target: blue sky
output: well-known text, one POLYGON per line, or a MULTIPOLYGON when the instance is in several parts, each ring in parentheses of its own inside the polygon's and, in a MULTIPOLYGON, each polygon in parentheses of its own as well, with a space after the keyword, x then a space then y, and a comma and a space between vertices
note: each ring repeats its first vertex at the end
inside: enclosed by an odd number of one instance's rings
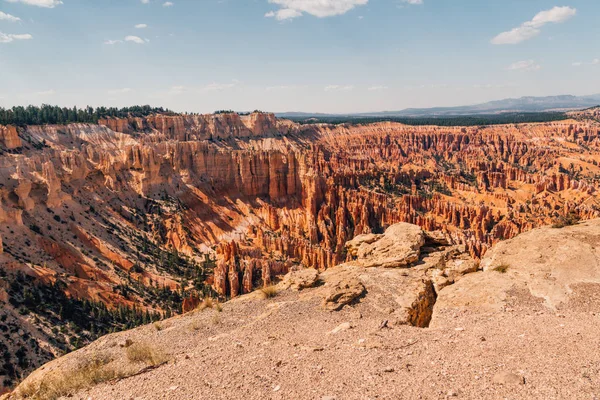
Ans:
POLYGON ((49 103, 63 105, 111 105, 152 104, 180 111, 211 112, 218 109, 329 112, 352 112, 469 104, 508 97, 529 95, 584 94, 600 93, 600 1, 594 0, 199 0, 0 0, 0 106, 49 103))

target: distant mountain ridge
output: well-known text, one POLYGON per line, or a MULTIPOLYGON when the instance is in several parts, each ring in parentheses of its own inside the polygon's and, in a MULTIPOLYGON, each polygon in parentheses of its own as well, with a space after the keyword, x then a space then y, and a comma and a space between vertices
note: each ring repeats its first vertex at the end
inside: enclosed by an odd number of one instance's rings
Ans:
POLYGON ((365 113, 333 114, 290 112, 276 113, 277 117, 288 118, 305 118, 314 117, 337 116, 376 117, 412 117, 453 116, 495 114, 510 112, 534 112, 557 111, 566 111, 580 109, 600 105, 600 93, 595 95, 581 96, 566 95, 539 97, 527 96, 527 97, 503 99, 474 105, 450 107, 416 108, 410 108, 398 111, 388 111, 365 113))

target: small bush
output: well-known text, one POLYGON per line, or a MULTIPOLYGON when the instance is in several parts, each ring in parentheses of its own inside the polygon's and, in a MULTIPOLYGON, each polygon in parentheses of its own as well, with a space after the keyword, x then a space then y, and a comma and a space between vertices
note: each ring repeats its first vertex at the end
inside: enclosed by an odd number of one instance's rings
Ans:
POLYGON ((501 264, 493 268, 493 272, 494 271, 501 273, 506 273, 510 267, 508 264, 501 264))
POLYGON ((126 352, 128 360, 135 363, 144 363, 149 366, 156 366, 160 365, 164 363, 168 360, 167 356, 161 351, 155 348, 148 344, 142 343, 135 343, 127 348, 126 352))
POLYGON ((163 328, 162 324, 159 322, 157 321, 153 323, 154 328, 158 331, 161 331, 163 328))
POLYGON ((269 285, 271 286, 267 286, 260 289, 261 296, 265 299, 273 298, 273 297, 277 296, 278 292, 277 288, 273 285, 269 285))
POLYGON ((214 307, 214 309, 218 312, 222 312, 223 310, 223 309, 220 303, 217 302, 214 307))
POLYGON ((558 218, 557 218, 552 226, 552 228, 559 229, 568 226, 576 225, 580 220, 580 219, 576 214, 572 213, 571 213, 566 216, 562 216, 558 218))

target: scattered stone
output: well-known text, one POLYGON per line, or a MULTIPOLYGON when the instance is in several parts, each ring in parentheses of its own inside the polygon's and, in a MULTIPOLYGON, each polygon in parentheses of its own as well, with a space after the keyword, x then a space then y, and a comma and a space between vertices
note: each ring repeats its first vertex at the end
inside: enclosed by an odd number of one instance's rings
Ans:
POLYGON ((514 385, 525 384, 525 380, 524 377, 515 374, 507 371, 503 371, 495 374, 492 379, 492 382, 496 384, 507 385, 514 385))
POLYGON ((348 304, 364 294, 366 290, 363 284, 356 278, 350 278, 341 281, 333 286, 326 294, 323 301, 323 308, 329 311, 338 311, 348 304))
POLYGON ((332 330, 327 333, 331 335, 347 330, 348 330, 352 328, 352 326, 349 321, 341 324, 332 330))

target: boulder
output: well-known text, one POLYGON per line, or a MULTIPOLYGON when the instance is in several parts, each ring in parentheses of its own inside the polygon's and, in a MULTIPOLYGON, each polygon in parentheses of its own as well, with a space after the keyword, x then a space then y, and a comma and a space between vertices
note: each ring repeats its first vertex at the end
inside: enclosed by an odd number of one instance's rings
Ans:
POLYGON ((418 226, 406 223, 399 223, 389 227, 382 235, 369 234, 365 235, 360 235, 345 244, 348 252, 354 259, 358 265, 367 268, 373 267, 396 268, 403 268, 408 267, 419 259, 421 247, 425 244, 425 235, 422 229, 418 226))
POLYGON ((351 278, 347 279, 344 279, 331 286, 327 292, 323 300, 323 308, 329 311, 337 311, 361 296, 365 293, 365 286, 356 278, 351 278))
POLYGON ((286 288, 290 288, 294 290, 300 290, 312 287, 317 283, 319 276, 317 270, 311 268, 307 268, 289 272, 287 275, 285 275, 280 285, 286 288))

